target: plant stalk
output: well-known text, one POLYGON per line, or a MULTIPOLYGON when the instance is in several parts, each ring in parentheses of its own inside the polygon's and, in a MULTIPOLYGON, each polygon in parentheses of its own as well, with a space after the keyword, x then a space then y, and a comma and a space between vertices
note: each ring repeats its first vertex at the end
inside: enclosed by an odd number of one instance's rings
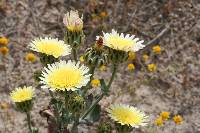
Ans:
POLYGON ((27 113, 26 111, 27 118, 27 122, 30 133, 32 133, 31 121, 30 116, 30 111, 28 111, 27 113))
POLYGON ((77 133, 78 132, 78 128, 79 120, 80 115, 77 115, 75 118, 71 131, 71 133, 77 133))
POLYGON ((108 90, 110 88, 116 74, 117 69, 117 65, 115 63, 113 66, 113 70, 111 78, 107 86, 108 90))
MULTIPOLYGON (((59 128, 61 128, 61 124, 60 120, 59 111, 57 105, 57 103, 53 105, 55 115, 56 119, 57 128, 59 129, 56 130, 60 130, 59 128)), ((56 99, 55 98, 52 92, 51 91, 50 89, 49 92, 49 93, 52 99, 56 99)), ((62 128, 61 130, 60 133, 62 133, 62 128)))
POLYGON ((94 108, 104 96, 104 93, 102 93, 98 98, 90 107, 86 112, 81 118, 83 120, 94 108))
MULTIPOLYGON (((81 118, 82 119, 84 119, 94 108, 104 96, 106 94, 102 93, 97 99, 90 107, 86 112, 81 118)), ((112 75, 109 82, 107 86, 108 91, 109 89, 110 88, 116 74, 117 69, 117 65, 113 65, 113 70, 112 75)))
POLYGON ((73 57, 76 62, 77 62, 77 50, 74 48, 72 48, 73 57))

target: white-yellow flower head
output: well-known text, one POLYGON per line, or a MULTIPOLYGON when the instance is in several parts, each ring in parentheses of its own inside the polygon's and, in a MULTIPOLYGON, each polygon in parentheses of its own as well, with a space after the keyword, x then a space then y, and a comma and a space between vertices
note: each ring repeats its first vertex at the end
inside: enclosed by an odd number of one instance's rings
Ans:
POLYGON ((71 47, 68 45, 63 42, 65 41, 59 40, 56 38, 44 37, 46 38, 38 38, 34 40, 30 43, 30 49, 34 51, 48 55, 52 55, 53 56, 56 58, 63 56, 69 55, 71 52, 71 47))
POLYGON ((25 86, 23 87, 21 87, 17 88, 10 93, 10 95, 11 99, 15 102, 22 102, 30 100, 34 97, 34 90, 32 86, 27 87, 25 86))
POLYGON ((90 78, 91 74, 88 74, 89 70, 89 68, 83 65, 80 65, 80 62, 77 63, 70 60, 68 62, 64 61, 57 62, 53 64, 48 64, 48 66, 44 68, 46 70, 42 72, 42 77, 40 77, 41 81, 42 85, 43 84, 42 88, 47 88, 53 91, 58 90, 63 91, 65 90, 70 91, 68 90, 74 91, 81 88, 81 87, 86 85, 90 80, 90 78))
POLYGON ((131 126, 137 128, 140 126, 145 126, 146 124, 147 126, 148 118, 144 113, 140 111, 136 108, 132 106, 120 104, 115 104, 117 105, 111 105, 109 109, 107 109, 108 112, 110 117, 115 121, 121 124, 122 125, 126 125, 131 126))
POLYGON ((129 52, 130 51, 135 52, 143 48, 144 47, 146 46, 141 43, 145 42, 143 40, 139 41, 139 38, 135 38, 135 36, 133 35, 129 35, 131 34, 124 35, 122 32, 121 34, 117 33, 118 32, 114 30, 113 29, 111 33, 104 33, 103 31, 103 43, 104 45, 113 49, 118 50, 129 52))
POLYGON ((80 31, 83 29, 83 19, 82 21, 83 17, 80 18, 78 12, 79 11, 75 11, 71 10, 72 11, 68 12, 64 15, 63 22, 66 27, 68 30, 73 32, 80 31))

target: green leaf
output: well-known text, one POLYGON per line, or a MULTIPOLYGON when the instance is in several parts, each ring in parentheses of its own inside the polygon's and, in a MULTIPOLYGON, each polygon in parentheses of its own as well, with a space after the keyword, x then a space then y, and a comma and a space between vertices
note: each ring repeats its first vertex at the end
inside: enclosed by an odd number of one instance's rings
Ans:
POLYGON ((37 128, 33 128, 32 131, 32 133, 39 133, 39 130, 37 128))
POLYGON ((51 98, 50 103, 50 105, 53 105, 57 103, 57 100, 55 98, 51 98))
POLYGON ((94 122, 99 120, 100 118, 101 107, 98 103, 94 108, 90 113, 91 114, 89 114, 87 119, 90 121, 94 122))
POLYGON ((104 79, 100 79, 101 89, 102 90, 104 94, 108 96, 108 92, 109 92, 108 88, 105 83, 104 79))
POLYGON ((87 96, 86 99, 86 108, 89 108, 91 105, 94 98, 92 94, 91 94, 87 96))

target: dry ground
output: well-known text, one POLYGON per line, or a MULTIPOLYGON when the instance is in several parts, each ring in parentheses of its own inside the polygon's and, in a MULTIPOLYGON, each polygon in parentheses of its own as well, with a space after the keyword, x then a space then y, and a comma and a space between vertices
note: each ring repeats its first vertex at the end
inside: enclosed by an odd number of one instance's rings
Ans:
MULTIPOLYGON (((137 77, 126 70, 126 63, 121 67, 117 78, 112 87, 112 95, 101 102, 103 108, 114 102, 125 103, 136 106, 150 115, 152 125, 153 121, 161 111, 169 111, 173 114, 179 114, 183 116, 184 120, 183 125, 177 126, 172 122, 168 122, 163 128, 157 128, 157 132, 162 133, 200 133, 200 38, 200 0, 108 0, 102 0, 96 3, 95 0, 0 0, 0 33, 10 39, 9 47, 10 51, 6 57, 1 57, 0 84, 0 102, 11 102, 8 95, 11 90, 17 86, 28 85, 37 86, 32 77, 33 72, 41 68, 39 61, 33 64, 26 62, 24 59, 25 54, 29 51, 27 47, 28 43, 35 37, 50 35, 56 37, 63 38, 63 30, 62 17, 64 13, 70 9, 76 9, 84 14, 85 32, 88 37, 84 48, 90 46, 94 40, 96 35, 103 31, 109 31, 113 28, 123 32, 135 34, 147 42, 155 37, 165 26, 169 25, 170 29, 165 35, 156 42, 160 44, 163 50, 162 54, 155 61, 158 65, 158 71, 155 73, 140 72, 137 77), (98 14, 102 11, 108 12, 108 17, 102 20, 93 15, 98 14)), ((0 133, 26 133, 27 129, 24 125, 24 115, 16 111, 12 104, 8 110, 1 110, 0 119, 0 133)), ((38 113, 40 109, 47 106, 49 97, 45 91, 38 88, 33 114, 34 116, 34 124, 39 127, 40 131, 45 133, 46 122, 38 113)), ((89 128, 85 125, 81 125, 80 129, 86 132, 91 133, 95 132, 95 124, 89 128)), ((108 70, 106 73, 96 74, 107 78, 110 74, 108 70)), ((137 132, 150 132, 150 130, 145 128, 141 130, 137 130, 137 132)))

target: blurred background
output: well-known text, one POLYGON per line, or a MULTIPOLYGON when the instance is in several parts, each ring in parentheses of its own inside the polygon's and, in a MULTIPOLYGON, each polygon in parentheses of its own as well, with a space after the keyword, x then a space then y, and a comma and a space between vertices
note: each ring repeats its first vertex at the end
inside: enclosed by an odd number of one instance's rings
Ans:
MULTIPOLYGON (((66 12, 72 9, 79 11, 79 14, 83 14, 84 24, 84 32, 86 36, 86 40, 82 52, 88 47, 94 44, 97 35, 101 35, 102 31, 109 32, 114 28, 120 32, 133 34, 142 39, 143 39, 147 45, 150 40, 155 40, 138 55, 150 54, 152 46, 159 45, 163 52, 149 61, 157 65, 157 69, 154 73, 146 71, 130 72, 127 68, 127 64, 122 65, 115 81, 112 86, 111 96, 104 99, 101 103, 103 109, 112 103, 124 103, 136 106, 145 112, 150 116, 150 128, 136 129, 136 133, 153 133, 155 129, 159 133, 200 133, 200 35, 200 0, 0 0, 0 37, 6 37, 9 41, 5 48, 0 50, 1 53, 0 58, 0 133, 26 133, 27 131, 24 120, 24 115, 16 111, 9 97, 9 92, 18 86, 31 85, 38 88, 36 89, 37 96, 32 114, 33 116, 33 125, 38 126, 41 133, 45 133, 47 124, 45 119, 40 116, 39 111, 47 107, 49 98, 47 93, 39 88, 33 78, 33 73, 42 67, 37 56, 34 62, 27 61, 27 54, 31 52, 27 47, 31 40, 35 38, 47 36, 56 37, 63 40, 64 32, 63 17, 66 12), (161 127, 154 126, 154 121, 162 111, 168 111, 172 114, 180 114, 183 118, 183 124, 176 126, 172 120, 161 127)), ((88 125, 81 125, 79 130, 85 133, 95 133, 98 122, 88 125)), ((96 77, 100 76, 107 78, 111 73, 107 70, 96 74, 96 77)), ((102 120, 106 115, 103 110, 101 118, 102 120)))

